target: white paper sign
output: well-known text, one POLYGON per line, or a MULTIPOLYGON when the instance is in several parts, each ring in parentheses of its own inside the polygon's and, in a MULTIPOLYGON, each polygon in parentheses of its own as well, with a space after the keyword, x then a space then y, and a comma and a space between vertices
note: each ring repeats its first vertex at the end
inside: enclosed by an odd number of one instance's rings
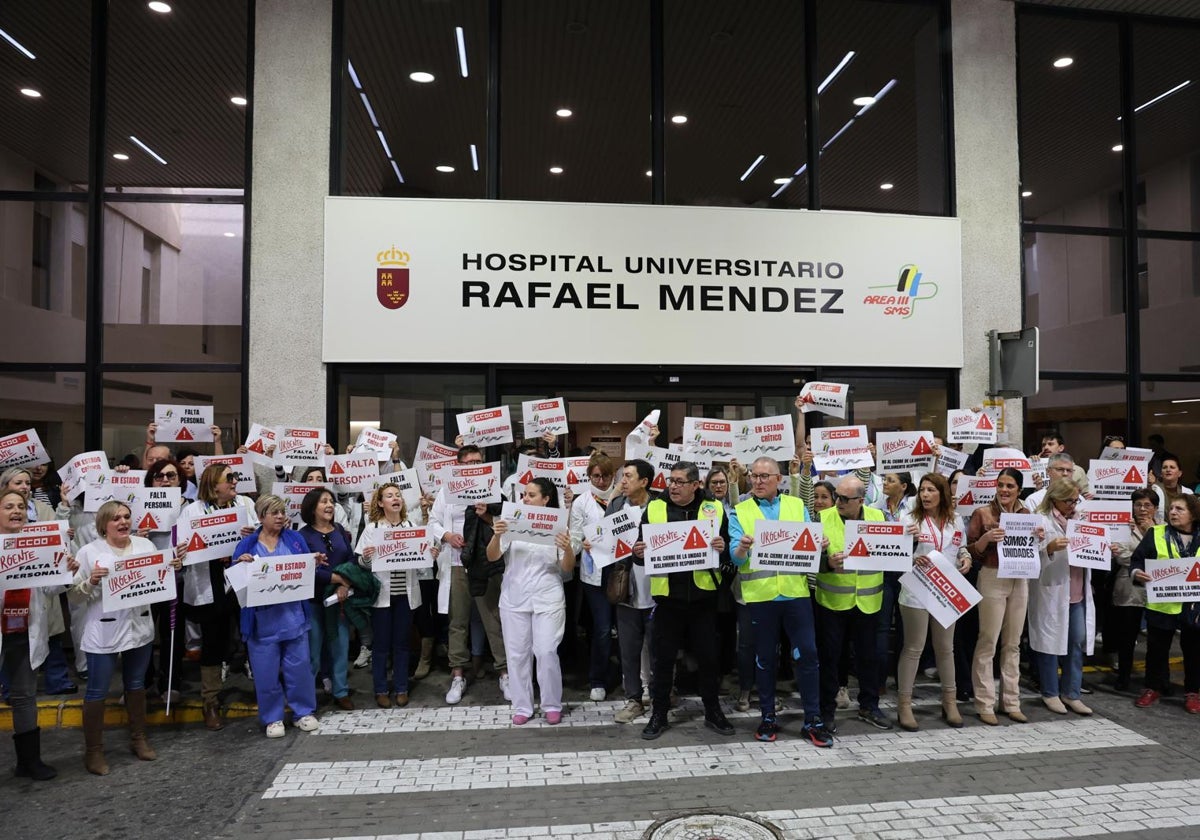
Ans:
POLYGON ((645 460, 651 464, 655 471, 655 476, 650 485, 649 490, 658 493, 665 492, 667 487, 667 480, 674 465, 684 459, 683 453, 672 449, 653 446, 645 446, 636 451, 634 458, 645 460))
POLYGON ((249 564, 243 563, 232 563, 223 572, 227 588, 235 593, 240 607, 246 608, 246 594, 249 582, 249 564))
POLYGON ((72 584, 73 576, 66 565, 67 538, 60 528, 37 528, 43 523, 35 523, 16 534, 6 534, 0 537, 0 590, 41 587, 72 584))
POLYGON ((900 522, 873 522, 850 520, 845 523, 845 538, 846 554, 842 566, 848 571, 907 571, 912 568, 913 544, 912 536, 907 534, 905 524, 900 522))
POLYGON ((1161 603, 1188 602, 1200 600, 1200 561, 1193 557, 1165 559, 1146 559, 1145 571, 1151 576, 1151 581, 1145 583, 1148 603, 1161 603))
POLYGON ((957 443, 983 443, 992 444, 996 442, 996 431, 994 422, 986 412, 974 412, 969 409, 960 409, 947 411, 947 441, 957 443))
POLYGON ((997 479, 962 475, 958 483, 958 497, 956 501, 956 512, 958 516, 969 517, 979 508, 989 505, 994 500, 996 493, 997 479))
POLYGON ((641 515, 636 515, 628 508, 623 508, 607 516, 593 526, 589 538, 591 548, 590 552, 595 568, 602 569, 630 556, 634 545, 637 541, 641 515))
POLYGON ((332 491, 328 483, 298 482, 274 482, 272 486, 272 493, 284 500, 287 513, 292 524, 301 527, 305 524, 301 517, 301 508, 304 497, 313 489, 320 488, 332 491))
POLYGON ((179 540, 187 545, 187 553, 184 563, 190 565, 201 562, 229 558, 238 542, 242 539, 241 528, 248 524, 245 509, 236 503, 232 508, 216 510, 204 515, 180 518, 177 523, 179 540))
POLYGON ((434 562, 432 551, 433 542, 425 527, 377 529, 374 538, 375 552, 371 561, 371 570, 376 573, 395 571, 417 570, 431 568, 434 562))
POLYGON ((316 560, 313 553, 263 558, 257 556, 250 564, 246 601, 248 608, 300 601, 312 597, 314 589, 316 560))
POLYGON ((107 477, 109 470, 107 455, 102 451, 90 451, 75 456, 57 471, 62 480, 61 491, 64 499, 72 500, 88 486, 97 484, 102 476, 107 477))
POLYGON ((558 435, 564 435, 568 433, 567 409, 563 398, 545 398, 545 399, 526 401, 522 402, 522 412, 524 438, 537 438, 548 432, 558 435))
POLYGON ((1108 571, 1112 568, 1111 541, 1106 526, 1071 520, 1067 522, 1068 556, 1068 564, 1071 566, 1108 571))
POLYGON ((354 454, 325 456, 325 472, 327 481, 338 495, 356 494, 369 491, 375 478, 379 475, 379 462, 373 451, 354 454))
POLYGON ((683 453, 688 456, 702 456, 710 459, 729 460, 736 456, 734 421, 709 420, 705 418, 685 417, 683 428, 683 453))
POLYGON ((1012 578, 1035 579, 1040 576, 1041 569, 1039 540, 1035 533, 1036 529, 1043 526, 1042 516, 1034 514, 1020 514, 1001 512, 999 526, 1005 532, 1002 540, 997 546, 998 578, 1012 578))
POLYGON ((453 456, 448 458, 439 460, 420 460, 416 462, 416 468, 421 489, 428 494, 436 494, 442 486, 446 472, 452 467, 458 465, 457 457, 453 456))
POLYGON ((211 427, 214 423, 214 410, 212 405, 197 406, 193 405, 163 404, 155 404, 155 441, 161 443, 213 442, 211 427))
POLYGON ((139 487, 125 493, 122 500, 130 506, 133 527, 138 530, 148 530, 152 532, 161 532, 170 531, 179 518, 181 511, 181 489, 177 487, 139 487))
POLYGON ((44 447, 36 430, 31 428, 18 433, 0 438, 0 472, 7 468, 21 466, 25 467, 52 462, 51 458, 44 447))
POLYGON ((269 467, 274 466, 273 453, 270 457, 265 453, 276 444, 276 429, 257 423, 253 423, 244 444, 247 450, 247 454, 253 462, 269 467))
POLYGON ((568 522, 567 512, 563 509, 519 504, 504 502, 500 518, 507 523, 508 529, 502 537, 502 546, 506 549, 511 542, 519 541, 542 545, 555 545, 556 535, 566 530, 568 522))
POLYGON ((1089 463, 1087 477, 1092 494, 1097 498, 1108 499, 1129 499, 1133 492, 1147 485, 1148 462, 1105 460, 1092 459, 1089 463))
POLYGON ((1018 449, 1006 447, 989 448, 984 451, 979 474, 993 476, 997 475, 1001 470, 1011 468, 1022 472, 1023 486, 1031 486, 1033 472, 1031 460, 1018 449))
POLYGON ((112 472, 99 474, 95 484, 85 486, 83 512, 96 513, 104 503, 113 499, 124 499, 124 495, 127 491, 134 490, 145 486, 146 470, 130 470, 126 472, 112 472))
POLYGON ((849 386, 845 384, 826 382, 807 382, 802 388, 800 395, 803 413, 820 412, 841 419, 845 419, 849 386))
POLYGON ((795 433, 791 414, 768 417, 755 418, 735 424, 735 440, 736 456, 744 466, 749 467, 756 458, 765 457, 780 462, 789 462, 795 456, 795 433))
POLYGON ((324 429, 314 428, 279 427, 276 431, 276 448, 274 452, 274 463, 289 470, 296 467, 324 466, 326 435, 324 429))
POLYGON ((377 461, 386 462, 392 460, 392 446, 397 440, 397 436, 393 433, 376 429, 368 426, 363 428, 360 432, 354 447, 355 452, 366 450, 370 450, 376 453, 377 461))
POLYGON ((413 463, 432 461, 443 461, 456 458, 458 453, 457 447, 444 444, 422 436, 418 439, 418 444, 413 463))
POLYGON ((484 447, 509 443, 513 442, 513 429, 508 406, 501 406, 462 413, 456 415, 457 426, 464 445, 473 445, 484 447))
POLYGON ((257 493, 258 489, 253 466, 253 460, 248 453, 244 454, 203 456, 198 454, 194 459, 196 476, 200 477, 208 466, 215 464, 227 465, 236 476, 236 493, 245 495, 257 493))
POLYGON ((371 494, 379 487, 389 483, 396 484, 399 488, 406 507, 411 515, 420 510, 421 488, 416 467, 410 469, 377 475, 370 481, 370 486, 363 491, 365 497, 369 500, 371 494))
POLYGON ((644 524, 641 529, 642 539, 645 543, 644 561, 647 575, 663 575, 673 573, 718 568, 718 553, 711 545, 717 532, 715 519, 699 519, 691 521, 644 524))
POLYGON ((1131 504, 1126 501, 1092 499, 1082 501, 1077 508, 1082 521, 1107 527, 1110 541, 1114 543, 1124 543, 1130 540, 1133 521, 1131 504))
POLYGON ((170 564, 173 552, 159 551, 130 557, 117 558, 110 555, 97 558, 97 566, 103 560, 110 573, 102 579, 102 608, 105 613, 176 599, 176 575, 170 564))
POLYGON ((756 522, 750 565, 753 571, 773 571, 781 573, 804 574, 815 573, 819 571, 823 537, 823 524, 817 523, 782 521, 770 521, 763 519, 756 522))
POLYGON ((1153 459, 1154 453, 1151 449, 1133 447, 1119 448, 1108 446, 1101 451, 1100 460, 1132 461, 1147 462, 1153 459))
POLYGON ((652 429, 657 426, 660 416, 660 409, 654 409, 625 438, 625 460, 631 460, 640 457, 637 452, 650 445, 652 429))
POLYGON ((934 441, 932 432, 926 431, 879 432, 876 436, 876 454, 878 462, 878 472, 882 474, 905 472, 909 472, 915 480, 919 480, 920 476, 932 471, 936 460, 933 450, 934 441))
POLYGON ((946 445, 940 446, 935 468, 936 472, 948 478, 956 471, 963 469, 969 457, 969 453, 954 449, 946 445))
POLYGON ((499 461, 479 464, 456 464, 448 468, 442 476, 445 503, 452 506, 460 506, 497 503, 501 501, 501 467, 499 461))
POLYGON ((869 442, 865 424, 856 426, 815 428, 811 430, 811 440, 814 466, 819 471, 840 471, 874 467, 875 463, 870 453, 869 442))
POLYGON ((901 576, 900 583, 944 628, 948 628, 963 615, 982 600, 982 596, 958 571, 954 564, 939 552, 935 551, 928 554, 929 566, 915 565, 912 570, 901 576))

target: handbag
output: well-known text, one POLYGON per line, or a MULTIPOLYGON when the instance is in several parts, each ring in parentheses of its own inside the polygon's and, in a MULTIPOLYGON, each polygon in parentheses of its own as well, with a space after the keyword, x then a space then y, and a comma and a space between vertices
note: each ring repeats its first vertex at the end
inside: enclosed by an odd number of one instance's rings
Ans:
POLYGON ((616 563, 608 569, 608 577, 605 587, 606 598, 611 605, 616 605, 628 602, 630 595, 630 572, 629 565, 625 563, 616 563))

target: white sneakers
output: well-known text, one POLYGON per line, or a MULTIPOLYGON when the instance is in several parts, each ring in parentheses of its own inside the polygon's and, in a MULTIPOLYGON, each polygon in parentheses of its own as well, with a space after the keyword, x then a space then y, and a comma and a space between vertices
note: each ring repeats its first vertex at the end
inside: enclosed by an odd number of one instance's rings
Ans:
MULTIPOLYGON (((466 687, 466 681, 464 677, 460 675, 455 675, 452 680, 450 687, 445 697, 445 702, 450 705, 456 705, 461 701, 466 687)), ((502 685, 502 688, 507 687, 502 685)))
POLYGON ((302 717, 295 721, 296 728, 306 732, 312 732, 319 729, 319 723, 314 715, 310 714, 302 717))
POLYGON ((599 688, 592 688, 590 692, 590 700, 598 702, 606 700, 606 689, 598 687, 599 688))
POLYGON ((280 721, 276 721, 269 724, 266 728, 266 737, 272 739, 284 737, 285 731, 284 723, 280 721))
POLYGON ((510 689, 510 682, 508 674, 505 673, 499 676, 499 687, 505 701, 511 702, 510 689))
POLYGON ((352 666, 357 669, 362 669, 368 667, 372 661, 372 656, 371 649, 365 645, 360 647, 359 653, 352 666))
POLYGON ((836 697, 836 705, 837 709, 848 709, 850 706, 850 698, 847 686, 843 686, 838 689, 836 697))

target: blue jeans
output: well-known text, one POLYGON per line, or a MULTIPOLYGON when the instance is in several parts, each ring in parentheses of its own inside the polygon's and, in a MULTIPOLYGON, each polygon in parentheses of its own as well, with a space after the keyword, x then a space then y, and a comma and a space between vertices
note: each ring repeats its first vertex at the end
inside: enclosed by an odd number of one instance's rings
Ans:
POLYGON ((316 711, 316 693, 310 667, 310 656, 307 632, 293 639, 282 641, 261 642, 251 638, 247 639, 247 652, 254 674, 255 693, 259 708, 259 720, 264 725, 283 720, 285 703, 290 706, 296 719, 312 714, 316 711))
POLYGON ((737 664, 740 692, 747 693, 755 686, 755 638, 751 613, 747 605, 736 603, 735 608, 737 616, 738 630, 737 664))
POLYGON ((744 609, 749 613, 753 629, 756 654, 755 671, 761 709, 763 717, 773 717, 775 713, 776 679, 778 667, 778 650, 783 630, 790 645, 788 653, 794 669, 796 685, 802 696, 806 722, 812 722, 820 717, 820 686, 818 656, 811 598, 805 598, 748 603, 744 609))
POLYGON ((373 636, 372 665, 374 689, 374 694, 388 694, 387 670, 389 654, 393 660, 393 682, 395 694, 408 693, 408 669, 410 653, 410 639, 412 623, 412 614, 407 594, 390 595, 390 606, 372 608, 373 636))
POLYGON ((327 642, 325 632, 327 619, 324 604, 316 604, 313 608, 309 631, 309 647, 310 665, 314 678, 320 673, 323 653, 327 657, 332 688, 332 693, 335 698, 346 697, 349 693, 348 679, 350 627, 344 615, 339 612, 336 639, 331 643, 327 642))
POLYGON ((590 688, 607 688, 608 666, 612 648, 611 639, 614 606, 609 603, 603 586, 582 583, 582 587, 592 619, 589 670, 589 680, 590 688))
POLYGON ((1081 602, 1069 606, 1069 613, 1067 654, 1062 656, 1035 651, 1042 697, 1060 696, 1070 700, 1078 700, 1081 695, 1086 623, 1085 602, 1081 602), (1059 673, 1060 666, 1062 670, 1061 685, 1059 673))
MULTIPOLYGON (((45 691, 49 694, 55 694, 67 690, 71 683, 68 666, 63 648, 63 634, 58 634, 48 639, 48 655, 43 664, 44 682, 45 691)), ((58 609, 58 603, 56 598, 51 604, 51 608, 58 609)))
POLYGON ((879 623, 877 630, 877 649, 876 654, 878 662, 877 676, 878 680, 877 686, 880 691, 886 690, 887 679, 892 668, 892 661, 890 641, 893 627, 897 627, 897 652, 903 648, 903 624, 896 621, 899 605, 898 598, 901 586, 899 582, 900 572, 885 572, 879 623))
POLYGON ((145 677, 152 654, 154 643, 150 642, 143 646, 116 653, 87 653, 88 679, 84 701, 103 700, 108 696, 113 675, 117 667, 119 658, 122 671, 123 688, 127 692, 145 689, 145 677))

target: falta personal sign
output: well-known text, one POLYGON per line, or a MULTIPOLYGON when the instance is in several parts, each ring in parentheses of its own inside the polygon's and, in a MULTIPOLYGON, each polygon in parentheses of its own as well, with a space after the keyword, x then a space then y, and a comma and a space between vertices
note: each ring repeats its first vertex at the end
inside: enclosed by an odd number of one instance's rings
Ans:
POLYGON ((960 225, 958 219, 824 211, 424 199, 332 197, 326 198, 323 360, 327 362, 540 363, 549 358, 571 364, 693 364, 762 365, 764 348, 755 341, 724 342, 719 353, 712 353, 712 335, 804 335, 804 341, 771 343, 773 365, 904 366, 912 361, 902 354, 879 354, 876 341, 844 341, 847 335, 885 335, 902 345, 920 343, 925 366, 953 368, 963 366, 960 225), (614 341, 627 335, 644 335, 646 341, 614 341))

